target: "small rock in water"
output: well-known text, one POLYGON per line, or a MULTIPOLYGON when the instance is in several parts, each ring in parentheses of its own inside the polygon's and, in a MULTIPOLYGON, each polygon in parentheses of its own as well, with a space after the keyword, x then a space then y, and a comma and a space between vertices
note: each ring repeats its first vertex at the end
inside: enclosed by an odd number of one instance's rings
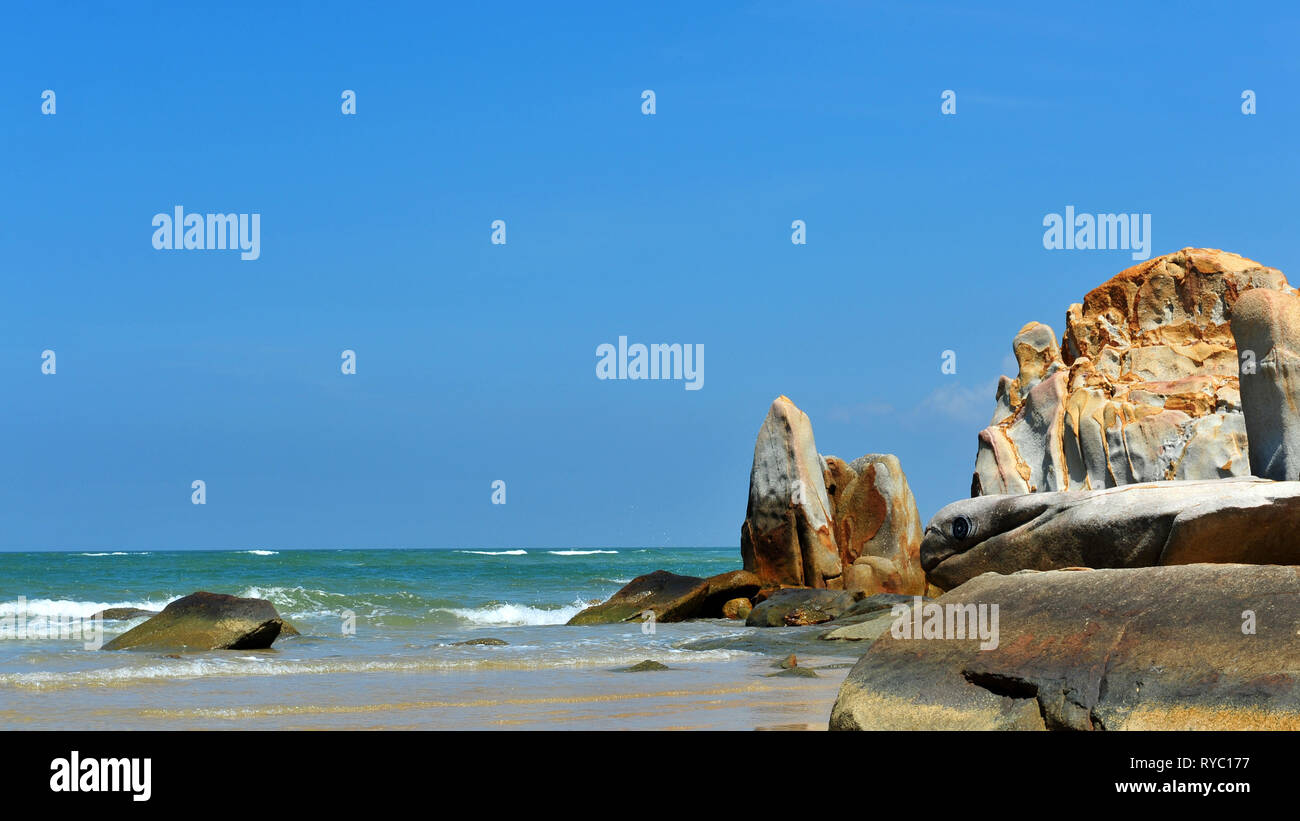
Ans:
POLYGON ((654 660, 646 660, 629 667, 622 668, 618 668, 614 671, 621 672, 639 672, 668 670, 673 669, 654 660))
POLYGON ((811 668, 797 666, 781 670, 777 672, 766 674, 766 677, 819 677, 817 673, 811 668))
POLYGON ((798 666, 798 661, 796 655, 792 654, 781 660, 774 665, 775 666, 781 669, 790 669, 798 666))
POLYGON ((109 608, 98 612, 91 617, 92 619, 113 620, 126 620, 157 615, 159 611, 150 610, 131 607, 123 607, 121 608, 109 608))
POLYGON ((487 637, 483 637, 454 643, 453 646, 468 646, 472 645, 495 646, 507 646, 508 642, 497 638, 487 637))

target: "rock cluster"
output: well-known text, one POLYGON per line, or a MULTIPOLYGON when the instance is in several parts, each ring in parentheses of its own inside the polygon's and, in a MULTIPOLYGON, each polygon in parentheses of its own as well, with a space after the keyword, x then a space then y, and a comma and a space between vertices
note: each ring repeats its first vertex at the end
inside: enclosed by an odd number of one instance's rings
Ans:
POLYGON ((1068 309, 1062 345, 1058 346, 1052 328, 1034 321, 1022 328, 1012 344, 1019 368, 1018 378, 1002 377, 996 395, 997 406, 990 426, 980 433, 971 495, 1090 489, 1169 479, 1207 479, 1250 474, 1245 420, 1239 390, 1237 350, 1230 322, 1238 295, 1253 288, 1293 295, 1282 272, 1220 250, 1188 248, 1141 263, 1114 276, 1068 309))
POLYGON ((850 462, 818 454, 809 417, 783 395, 773 402, 756 440, 746 515, 741 531, 741 549, 744 568, 758 575, 766 591, 784 587, 825 588, 865 592, 923 593, 926 585, 919 561, 921 525, 914 498, 896 456, 871 454, 850 462))

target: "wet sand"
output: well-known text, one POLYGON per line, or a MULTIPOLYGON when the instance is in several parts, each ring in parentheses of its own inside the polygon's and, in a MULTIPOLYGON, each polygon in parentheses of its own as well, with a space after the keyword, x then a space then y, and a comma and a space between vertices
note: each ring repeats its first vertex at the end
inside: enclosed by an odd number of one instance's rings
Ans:
POLYGON ((12 729, 107 729, 140 730, 255 729, 742 730, 825 729, 838 688, 847 672, 842 656, 802 660, 803 666, 821 666, 817 678, 776 676, 772 658, 690 663, 652 672, 621 672, 609 667, 530 670, 379 672, 163 680, 10 692, 1 695, 0 726, 12 729))

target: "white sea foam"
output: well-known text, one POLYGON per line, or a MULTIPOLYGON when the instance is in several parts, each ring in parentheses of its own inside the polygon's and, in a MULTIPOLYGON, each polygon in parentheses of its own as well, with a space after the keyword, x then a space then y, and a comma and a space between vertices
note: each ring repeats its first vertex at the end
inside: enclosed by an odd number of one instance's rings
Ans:
POLYGON ((667 648, 612 648, 596 644, 590 653, 555 655, 532 652, 503 658, 498 651, 486 657, 458 652, 450 656, 443 647, 438 655, 404 659, 342 658, 305 660, 252 657, 217 658, 208 656, 161 661, 142 665, 133 663, 75 671, 46 671, 0 674, 0 687, 9 686, 26 689, 58 689, 88 686, 122 686, 140 682, 215 677, 246 677, 379 672, 409 672, 455 670, 527 670, 630 665, 652 656, 670 665, 724 661, 754 657, 753 652, 725 649, 696 651, 667 648))
POLYGON ((455 551, 460 553, 495 556, 506 555, 514 556, 519 555, 527 555, 527 551, 522 549, 515 550, 495 551, 465 550, 461 550, 455 551))
POLYGON ((614 550, 601 550, 552 550, 547 552, 553 555, 566 556, 575 556, 599 554, 616 554, 620 551, 614 550))
POLYGON ((278 555, 278 551, 255 549, 250 549, 252 550, 238 551, 243 553, 260 556, 265 556, 278 555))
POLYGON ((150 555, 150 552, 144 551, 139 552, 115 551, 110 552, 84 552, 77 555, 88 557, 120 556, 137 555, 143 556, 150 555))
MULTIPOLYGON (((133 608, 151 610, 160 610, 167 604, 179 597, 171 597, 162 601, 131 601, 103 602, 45 599, 28 599, 20 603, 17 599, 0 602, 0 639, 20 638, 59 626, 70 619, 85 620, 102 610, 113 608, 133 608)), ((119 625, 128 622, 113 622, 119 625)))
POLYGON ((572 604, 553 609, 549 609, 514 603, 507 603, 476 608, 437 608, 445 612, 451 613, 474 624, 499 626, 544 625, 564 624, 588 605, 583 600, 575 600, 572 604))

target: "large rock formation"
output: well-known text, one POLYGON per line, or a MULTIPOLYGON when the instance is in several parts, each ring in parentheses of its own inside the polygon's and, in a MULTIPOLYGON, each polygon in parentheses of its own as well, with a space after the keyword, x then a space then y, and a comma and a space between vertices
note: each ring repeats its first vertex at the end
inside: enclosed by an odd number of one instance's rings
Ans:
POLYGON ((1241 360, 1241 402, 1248 436, 1250 461, 1254 475, 1279 480, 1300 480, 1300 387, 1300 298, 1290 293, 1256 288, 1242 295, 1233 308, 1231 325, 1241 360))
POLYGON ((1275 482, 1250 476, 1230 479, 1144 483, 1098 490, 975 497, 946 505, 927 525, 920 558, 930 581, 948 591, 986 572, 1009 574, 1022 569, 1047 570, 1071 567, 1126 568, 1206 562, 1261 564, 1300 564, 1300 482, 1275 482))
POLYGON ((634 579, 604 602, 584 609, 569 620, 568 625, 608 624, 640 619, 645 610, 653 612, 656 622, 671 622, 697 618, 724 618, 723 606, 730 600, 755 596, 761 587, 758 577, 746 570, 736 570, 706 578, 678 575, 661 569, 634 579))
POLYGON ((830 729, 894 730, 931 729, 1184 729, 1300 729, 1300 570, 1294 567, 1201 564, 1128 570, 1066 571, 980 576, 921 609, 924 636, 938 606, 940 623, 969 617, 985 604, 985 627, 995 626, 996 647, 981 650, 982 638, 957 639, 955 630, 941 638, 900 638, 885 630, 847 675, 831 714, 830 729))
POLYGON ((281 633, 284 623, 273 605, 268 601, 200 591, 170 602, 158 615, 104 644, 103 650, 142 649, 152 650, 173 649, 183 650, 252 649, 267 649, 281 633))
POLYGON ((1238 294, 1254 288, 1293 294, 1281 272, 1224 251, 1188 248, 1147 261, 1121 272, 1069 308, 1062 343, 1058 348, 1052 328, 1034 321, 1022 328, 1012 344, 1020 371, 1016 379, 1003 376, 997 390, 997 407, 990 426, 980 433, 971 495, 1093 489, 1157 480, 1217 478, 1250 474, 1246 432, 1239 394, 1236 348, 1229 322, 1238 294))
POLYGON ((925 578, 919 562, 919 546, 923 530, 915 499, 897 457, 891 454, 868 454, 848 464, 833 456, 824 457, 824 479, 832 508, 832 529, 843 568, 843 589, 868 593, 888 592, 909 594, 925 592, 925 578))
POLYGON ((742 528, 741 547, 744 566, 772 586, 784 585, 818 587, 842 585, 843 566, 835 542, 831 524, 832 510, 824 479, 821 458, 817 453, 810 419, 784 395, 774 401, 756 439, 746 515, 742 528))
POLYGON ((784 395, 774 401, 758 435, 750 481, 749 503, 740 538, 744 567, 758 575, 767 589, 795 586, 875 592, 924 593, 925 583, 918 556, 922 529, 916 504, 897 458, 891 455, 867 455, 850 463, 818 455, 809 418, 784 395))

